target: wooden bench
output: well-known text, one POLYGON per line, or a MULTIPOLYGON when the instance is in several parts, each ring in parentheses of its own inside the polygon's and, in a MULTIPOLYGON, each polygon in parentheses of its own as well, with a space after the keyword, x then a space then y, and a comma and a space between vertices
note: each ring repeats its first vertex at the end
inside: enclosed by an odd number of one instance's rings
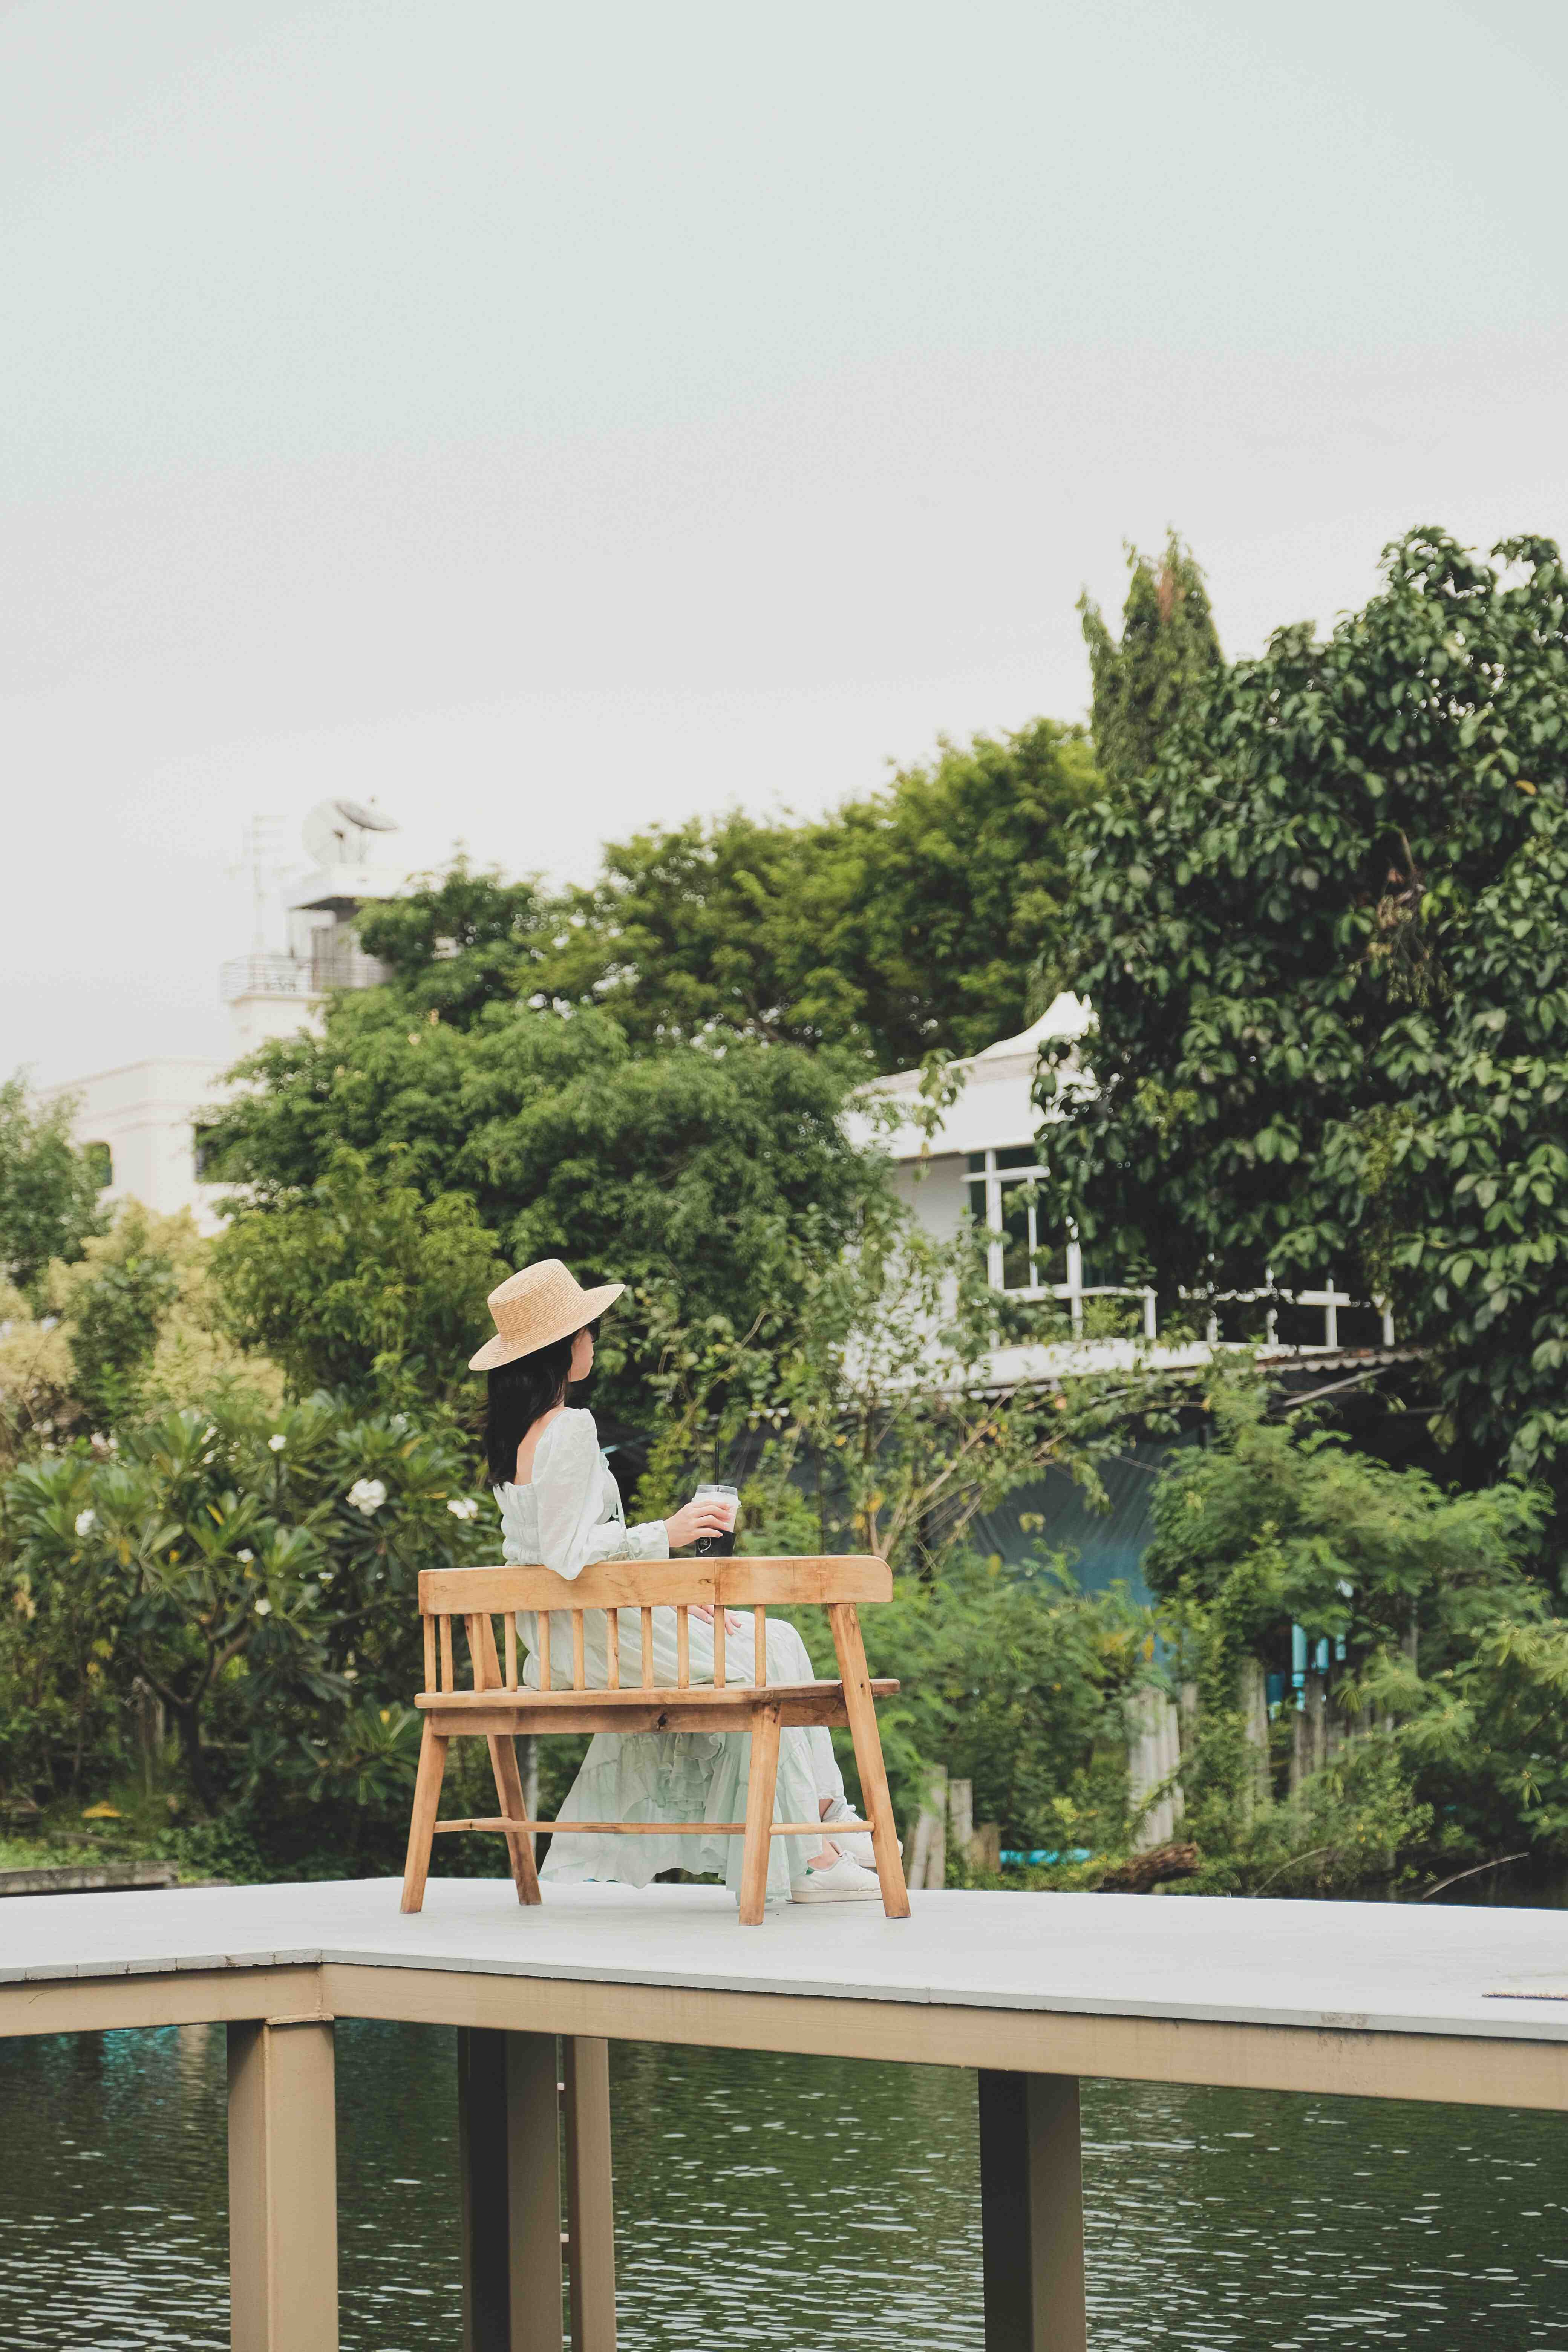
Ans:
POLYGON ((419 1579, 426 1683, 416 1702, 425 1716, 402 1900, 405 1913, 420 1910, 435 1834, 473 1830, 504 1834, 520 1902, 541 1901, 531 1833, 742 1835, 742 1924, 762 1922, 773 1836, 825 1836, 822 1824, 773 1821, 781 1729, 847 1725, 851 1733, 885 1913, 907 1917, 909 1909, 873 1702, 898 1690, 897 1681, 869 1679, 858 1615, 858 1604, 890 1599, 891 1571, 879 1558, 849 1556, 809 1559, 729 1558, 592 1564, 573 1580, 537 1565, 423 1572, 419 1579), (752 1742, 744 1822, 563 1822, 528 1820, 513 1742, 518 1733, 750 1732, 752 1742), (763 1625, 767 1607, 826 1607, 840 1678, 787 1685, 768 1683, 763 1625), (501 1811, 495 1817, 442 1821, 437 1816, 448 1739, 485 1737, 501 1811), (752 1610, 758 1684, 727 1679, 724 1611, 752 1610), (699 1604, 713 1608, 714 1666, 712 1683, 690 1683, 689 1611, 699 1604), (674 1608, 679 1675, 674 1688, 654 1684, 654 1609, 674 1608), (538 1612, 538 1689, 519 1683, 516 1612, 538 1612), (584 1616, 604 1612, 607 1686, 587 1685, 584 1616), (550 1619, 570 1617, 573 1671, 569 1688, 552 1685, 550 1619), (623 1683, 620 1611, 637 1612, 637 1655, 623 1683), (471 1668, 471 1685, 458 1687, 452 1624, 461 1619, 471 1668), (499 1652, 491 1618, 502 1616, 502 1643, 499 1652))

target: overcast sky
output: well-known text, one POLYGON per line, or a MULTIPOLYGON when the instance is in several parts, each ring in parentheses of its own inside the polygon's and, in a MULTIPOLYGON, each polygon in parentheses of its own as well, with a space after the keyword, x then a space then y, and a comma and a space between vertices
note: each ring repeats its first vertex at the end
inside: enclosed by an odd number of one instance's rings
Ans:
POLYGON ((819 810, 954 736, 1085 710, 1088 674, 1073 604, 1081 586, 1119 604, 1124 537, 1154 546, 1174 521, 1207 568, 1227 652, 1364 600, 1386 540, 1428 520, 1481 543, 1520 529, 1568 537, 1563 464, 1568 358, 1561 204, 1568 11, 1520 0, 1322 0, 1290 9, 1228 0, 796 0, 787 8, 716 0, 0 0, 0 775, 5 781, 0 1062, 52 1081, 154 1055, 225 1052, 216 965, 249 943, 247 888, 232 872, 252 812, 299 819, 322 793, 377 794, 415 867, 458 842, 510 870, 587 877, 605 837, 731 804, 819 810))

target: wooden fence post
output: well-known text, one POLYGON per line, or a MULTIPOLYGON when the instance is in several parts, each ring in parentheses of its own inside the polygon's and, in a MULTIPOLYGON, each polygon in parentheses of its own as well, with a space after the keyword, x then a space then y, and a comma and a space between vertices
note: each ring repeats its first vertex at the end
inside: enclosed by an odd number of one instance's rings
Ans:
POLYGON ((910 1860, 905 1883, 911 1889, 941 1888, 945 1881, 946 1825, 948 1808, 948 1775, 945 1766, 931 1769, 921 1808, 909 1832, 910 1860))

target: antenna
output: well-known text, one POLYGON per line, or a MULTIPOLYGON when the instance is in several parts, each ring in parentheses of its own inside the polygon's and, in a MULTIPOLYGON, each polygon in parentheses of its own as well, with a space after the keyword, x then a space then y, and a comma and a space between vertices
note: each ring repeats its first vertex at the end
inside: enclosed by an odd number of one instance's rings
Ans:
POLYGON ((250 887, 253 916, 252 954, 258 957, 267 953, 266 920, 268 895, 294 870, 282 847, 283 815, 273 813, 254 813, 244 825, 239 860, 228 868, 229 879, 247 878, 250 887))

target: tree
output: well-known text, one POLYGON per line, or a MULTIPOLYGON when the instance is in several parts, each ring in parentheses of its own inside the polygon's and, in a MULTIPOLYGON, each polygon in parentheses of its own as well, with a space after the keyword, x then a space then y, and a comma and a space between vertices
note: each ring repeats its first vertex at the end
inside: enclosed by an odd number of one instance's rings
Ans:
POLYGON ((1051 1195, 1101 1258, 1205 1297, 1272 1281, 1284 1295, 1325 1276, 1391 1299, 1402 1336, 1432 1350, 1454 1439, 1464 1433, 1471 1476, 1568 1471, 1568 651, 1563 569, 1551 541, 1520 539, 1478 562, 1437 530, 1420 530, 1385 552, 1386 587, 1321 643, 1307 625, 1279 631, 1265 655, 1226 672, 1192 728, 1169 740, 1155 766, 1087 821, 1078 865, 1079 986, 1094 1001, 1093 1090, 1054 1068, 1041 1084, 1054 1114, 1051 1195))
POLYGON ((87 1237, 102 1230, 99 1203, 100 1174, 92 1157, 76 1149, 70 1132, 74 1105, 65 1098, 41 1108, 35 1104, 20 1074, 0 1085, 0 1273, 23 1290, 34 1286, 51 1258, 75 1258, 87 1237))
POLYGON ((416 1580, 421 1570, 473 1562, 489 1545, 465 1448, 446 1423, 416 1430, 405 1415, 363 1417, 323 1396, 277 1415, 232 1388, 214 1401, 129 1426, 114 1440, 42 1454, 16 1472, 4 1491, 11 1590, 0 1622, 0 1768, 13 1786, 78 1786, 89 1759, 100 1771, 125 1764, 119 1745, 132 1676, 140 1676, 169 1710, 190 1785, 205 1806, 245 1797, 305 1805, 352 1778, 363 1795, 373 1756, 380 1755, 385 1796, 401 1799, 413 1764, 404 1699, 418 1684, 416 1580), (388 1710, 380 1741, 359 1718, 361 1683, 388 1710))
POLYGON ((436 1406, 472 1391, 466 1360, 485 1321, 485 1297, 508 1271, 467 1194, 441 1192, 426 1202, 414 1187, 373 1175, 363 1154, 346 1148, 332 1153, 319 1181, 236 1211, 216 1245, 216 1271, 233 1328, 248 1346, 266 1351, 283 1370, 297 1395, 320 1388, 363 1399, 397 1398, 436 1406))
MULTIPOLYGON (((363 1378, 376 1357, 418 1364, 435 1393, 459 1380, 484 1318, 488 1267, 560 1255, 581 1274, 678 1286, 690 1312, 727 1316, 742 1330, 785 1280, 792 1251, 836 1257, 884 1180, 880 1161, 850 1147, 838 1125, 847 1076, 830 1056, 741 1040, 637 1055, 607 1015, 492 1003, 466 1029, 429 1019, 410 1029, 406 1007, 392 989, 342 996, 329 1008, 323 1036, 301 1035, 264 1047, 217 1126, 222 1171, 253 1192, 219 1257, 241 1329, 282 1355, 298 1387, 363 1378), (333 1171, 344 1149, 359 1155, 346 1174, 333 1171)), ((629 1317, 614 1316, 603 1334, 601 1391, 627 1420, 647 1410, 650 1345, 629 1317)))
POLYGON ((536 877, 509 883, 496 871, 477 871, 460 856, 445 875, 426 877, 421 887, 405 897, 377 903, 363 910, 355 923, 363 950, 385 965, 414 1014, 426 1018, 432 1013, 458 1026, 468 1025, 486 1003, 526 999, 545 982, 563 931, 562 910, 543 894, 536 877))
MULTIPOLYGON (((1155 1537, 1142 1567, 1167 1615, 1167 1633, 1200 1685, 1199 1733, 1183 1765, 1190 1829, 1206 1855, 1205 1891, 1352 1892, 1370 1877, 1410 1869, 1417 1853, 1452 1866, 1522 1846, 1560 1852, 1568 1837, 1568 1624, 1553 1617, 1526 1567, 1548 1505, 1544 1494, 1503 1481, 1478 1492, 1443 1491, 1419 1469, 1392 1469, 1299 1412, 1280 1414, 1279 1395, 1250 1370, 1214 1368, 1207 1444, 1176 1450, 1153 1493, 1155 1537), (1265 1668, 1290 1674, 1292 1625, 1307 1635, 1306 1702, 1323 1710, 1322 1758, 1276 1805, 1262 1710, 1265 1668)), ((1278 1765, 1309 1718, 1295 1712, 1293 1690, 1272 1732, 1278 1765)))
POLYGON ((362 942, 392 968, 394 994, 408 1019, 468 1026, 496 1001, 607 1011, 638 1049, 734 1038, 843 1049, 881 1071, 914 1066, 933 1047, 965 1055, 1026 1025, 1063 960, 1068 821, 1094 797, 1097 774, 1081 731, 1040 719, 1010 737, 942 745, 934 762, 900 772, 883 790, 815 821, 757 820, 742 813, 649 831, 605 848, 599 880, 552 902, 531 883, 510 884, 460 864, 409 898, 361 919, 362 942))
POLYGON ((1125 551, 1130 573, 1120 645, 1112 637, 1098 605, 1084 593, 1078 604, 1092 671, 1092 740, 1100 768, 1113 792, 1124 791, 1149 769, 1177 721, 1194 709, 1224 665, 1202 571, 1172 530, 1162 559, 1150 559, 1127 542, 1125 551))

